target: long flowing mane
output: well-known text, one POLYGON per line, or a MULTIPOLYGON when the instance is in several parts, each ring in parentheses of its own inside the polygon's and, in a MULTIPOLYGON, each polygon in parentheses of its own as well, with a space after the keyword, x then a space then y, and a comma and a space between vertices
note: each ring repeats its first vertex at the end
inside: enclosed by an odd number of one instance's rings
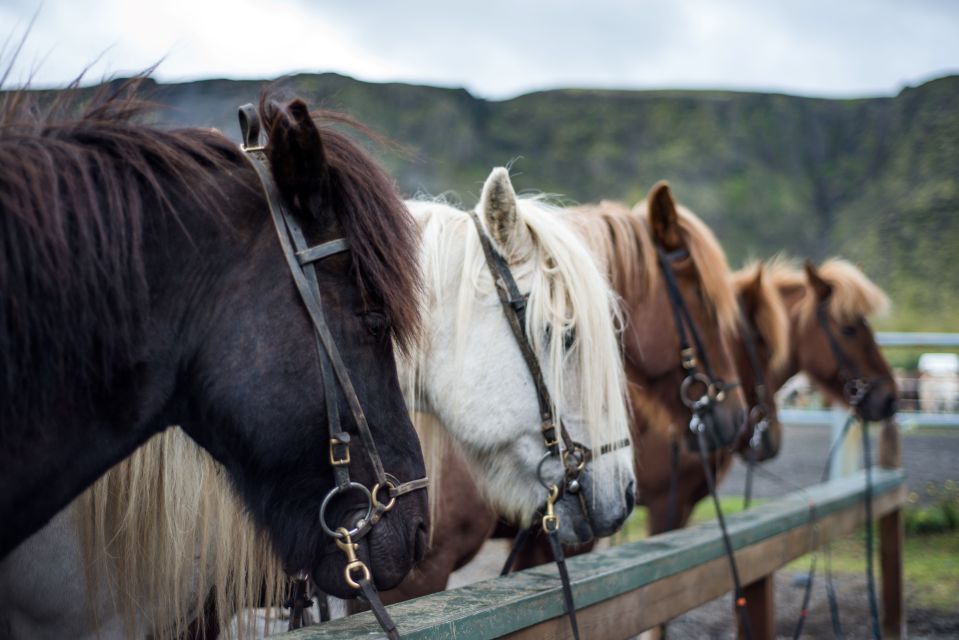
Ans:
POLYGON ((282 568, 265 533, 259 531, 236 495, 223 468, 178 428, 171 428, 155 436, 99 480, 73 503, 80 534, 88 596, 92 611, 105 594, 113 612, 122 617, 125 636, 184 637, 190 623, 201 616, 209 602, 215 603, 219 629, 228 630, 233 612, 241 612, 234 628, 239 637, 255 637, 256 623, 253 610, 264 596, 269 603, 281 603, 285 584, 282 568))
MULTIPOLYGON (((26 91, 6 93, 0 105, 0 354, 4 374, 0 380, 5 414, 19 422, 40 423, 50 392, 61 397, 75 387, 77 379, 106 377, 111 363, 115 369, 132 362, 149 298, 144 261, 144 241, 164 225, 179 224, 177 212, 186 208, 206 212, 228 226, 232 209, 220 176, 249 167, 235 145, 217 131, 202 129, 164 129, 143 123, 143 117, 158 107, 137 97, 143 77, 103 87, 89 95, 70 90, 52 99, 26 91)), ((364 151, 344 134, 328 125, 321 128, 328 172, 328 205, 339 213, 358 277, 373 302, 382 305, 391 322, 394 339, 403 350, 410 349, 418 334, 419 308, 408 292, 419 290, 416 228, 392 181, 364 151)), ((268 131, 277 111, 266 91, 260 99, 268 131)), ((316 115, 325 121, 362 127, 345 116, 323 111, 316 115)), ((233 183, 250 189, 250 198, 263 198, 253 176, 233 183)))
MULTIPOLYGON (((586 246, 576 233, 567 214, 538 197, 520 197, 517 208, 520 221, 525 225, 532 239, 531 271, 514 271, 518 281, 531 273, 526 332, 535 349, 546 349, 550 356, 544 375, 559 416, 574 411, 583 416, 589 447, 629 437, 628 418, 624 404, 625 382, 618 340, 609 318, 619 319, 618 304, 586 246), (564 407, 570 383, 561 364, 572 358, 579 373, 578 397, 582 399, 582 407, 564 407), (576 335, 568 352, 563 339, 546 339, 546 336, 576 335)), ((470 322, 477 301, 494 290, 494 283, 484 258, 474 225, 467 213, 440 202, 418 202, 411 205, 423 234, 422 247, 426 289, 423 305, 435 305, 447 291, 456 291, 456 359, 469 337, 470 322)), ((424 451, 444 452, 445 442, 432 443, 438 429, 432 428, 422 433, 424 451)), ((409 403, 415 407, 424 392, 416 380, 408 386, 409 403)), ((594 460, 593 465, 603 465, 610 456, 600 456, 594 460)), ((425 348, 415 356, 421 363, 427 356, 425 348)), ((435 479, 438 473, 434 470, 429 476, 435 479)))
MULTIPOLYGON (((866 276, 858 267, 846 260, 839 258, 831 258, 816 269, 822 278, 833 287, 829 300, 829 314, 840 322, 850 322, 860 317, 868 317, 885 313, 889 307, 889 300, 886 294, 866 276)), ((764 272, 780 291, 798 290, 808 290, 809 284, 805 272, 793 261, 779 255, 768 262, 764 272)), ((815 317, 816 297, 808 291, 801 301, 800 316, 802 323, 811 322, 815 317)))
MULTIPOLYGON (((579 225, 592 250, 604 264, 617 292, 624 298, 639 295, 641 299, 659 284, 661 278, 653 239, 646 221, 645 203, 641 203, 632 211, 617 202, 603 201, 597 205, 589 205, 576 208, 575 222, 579 225)), ((678 205, 680 228, 692 258, 697 267, 706 299, 710 302, 721 328, 728 335, 734 336, 738 330, 738 308, 733 291, 726 279, 730 271, 723 251, 711 230, 694 213, 678 205)))
POLYGON ((135 97, 139 79, 113 90, 101 89, 78 111, 69 107, 81 97, 66 95, 43 104, 37 96, 23 91, 5 94, 0 112, 0 314, 0 340, 2 411, 15 422, 39 424, 50 393, 61 398, 76 387, 76 379, 105 377, 109 364, 129 364, 140 333, 148 296, 144 269, 143 238, 159 224, 174 223, 177 206, 189 206, 225 216, 225 202, 214 176, 217 169, 236 169, 243 161, 234 145, 221 135, 207 130, 164 131, 135 122, 151 106, 135 97))
POLYGON ((790 348, 789 320, 786 308, 781 296, 771 277, 767 276, 762 262, 755 261, 746 265, 732 274, 732 281, 737 292, 754 282, 759 270, 763 270, 759 294, 757 298, 756 329, 770 349, 770 370, 776 371, 782 368, 788 360, 790 348))

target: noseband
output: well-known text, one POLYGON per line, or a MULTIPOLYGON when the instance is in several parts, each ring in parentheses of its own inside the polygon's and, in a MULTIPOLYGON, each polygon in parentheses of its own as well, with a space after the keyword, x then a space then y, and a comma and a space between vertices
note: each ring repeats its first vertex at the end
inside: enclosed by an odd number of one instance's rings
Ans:
POLYGON ((560 518, 556 515, 554 505, 566 493, 577 496, 583 516, 589 520, 589 507, 579 479, 587 466, 594 458, 631 445, 628 438, 604 444, 595 451, 572 439, 561 418, 555 417, 550 393, 546 385, 539 362, 525 331, 528 296, 521 293, 506 260, 496 249, 483 227, 477 214, 471 210, 469 214, 474 224, 506 318, 532 378, 539 406, 540 430, 546 450, 537 467, 537 476, 540 483, 547 491, 547 501, 530 528, 520 530, 500 575, 505 575, 510 571, 517 555, 534 529, 539 525, 548 538, 561 578, 566 609, 569 616, 574 638, 579 639, 579 633, 571 587, 561 544, 558 537, 560 518), (544 463, 551 459, 559 459, 564 469, 563 481, 559 484, 544 477, 544 463))
MULTIPOLYGON (((252 103, 239 108, 239 118, 243 141, 241 148, 258 175, 287 265, 314 328, 315 346, 321 370, 329 439, 329 462, 333 470, 335 485, 323 498, 318 516, 320 525, 325 534, 331 537, 347 559, 344 577, 349 586, 362 592, 389 637, 399 637, 375 590, 369 568, 356 555, 357 541, 367 534, 395 504, 399 496, 428 487, 426 477, 403 483, 385 471, 366 417, 346 367, 325 320, 315 265, 317 261, 349 250, 346 239, 339 238, 313 246, 308 245, 301 227, 286 207, 269 168, 269 161, 259 141, 260 120, 252 103), (375 481, 371 489, 351 479, 349 471, 351 435, 341 426, 335 386, 337 380, 348 404, 375 481), (351 492, 360 495, 366 503, 365 515, 352 526, 329 525, 326 511, 335 496, 351 492)), ((309 576, 302 570, 295 578, 292 602, 291 629, 302 623, 302 609, 310 605, 304 584, 309 576)))

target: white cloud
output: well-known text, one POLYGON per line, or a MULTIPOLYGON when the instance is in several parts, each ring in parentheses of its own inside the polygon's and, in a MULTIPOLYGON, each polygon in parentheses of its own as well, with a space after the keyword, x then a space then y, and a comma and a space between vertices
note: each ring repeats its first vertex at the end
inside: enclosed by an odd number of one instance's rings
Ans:
MULTIPOLYGON (((476 2, 368 0, 361 2, 317 2, 305 0, 167 0, 163 3, 134 0, 46 0, 15 71, 21 77, 46 56, 35 77, 37 84, 65 83, 102 54, 90 77, 141 70, 165 56, 157 76, 167 80, 209 77, 266 78, 297 71, 337 71, 370 80, 400 80, 462 86, 487 97, 501 97, 541 88, 565 86, 654 87, 719 87, 778 90, 817 95, 893 94, 902 84, 959 69, 959 2, 856 0, 840 3, 824 0, 719 2, 704 0, 664 3, 617 0, 518 2, 491 0, 476 2)), ((0 8, 0 23, 9 29, 30 19, 31 2, 8 2, 0 8)))

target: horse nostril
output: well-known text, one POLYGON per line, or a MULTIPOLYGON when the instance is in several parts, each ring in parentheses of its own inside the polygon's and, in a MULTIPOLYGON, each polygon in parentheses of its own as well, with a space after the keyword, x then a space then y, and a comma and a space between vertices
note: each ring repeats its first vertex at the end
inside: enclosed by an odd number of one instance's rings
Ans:
POLYGON ((625 498, 626 508, 625 512, 627 516, 632 511, 634 506, 635 496, 634 482, 631 481, 628 485, 626 491, 625 498))

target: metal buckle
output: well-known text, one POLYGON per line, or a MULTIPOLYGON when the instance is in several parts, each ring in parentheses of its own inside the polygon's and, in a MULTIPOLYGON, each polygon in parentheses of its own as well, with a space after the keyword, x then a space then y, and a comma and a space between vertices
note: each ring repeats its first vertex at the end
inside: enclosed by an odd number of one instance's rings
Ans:
POLYGON ((556 432, 557 428, 555 424, 551 422, 542 422, 541 431, 546 447, 551 449, 559 444, 558 436, 556 432))
POLYGON ((681 356, 681 362, 684 369, 691 370, 697 366, 697 360, 695 352, 692 347, 688 347, 681 350, 680 354, 681 356))
POLYGON ((348 465, 351 462, 349 446, 350 439, 349 434, 343 433, 338 436, 331 437, 329 441, 329 460, 331 465, 338 466, 348 465), (345 446, 346 453, 344 457, 339 458, 336 456, 335 449, 338 446, 345 446))

